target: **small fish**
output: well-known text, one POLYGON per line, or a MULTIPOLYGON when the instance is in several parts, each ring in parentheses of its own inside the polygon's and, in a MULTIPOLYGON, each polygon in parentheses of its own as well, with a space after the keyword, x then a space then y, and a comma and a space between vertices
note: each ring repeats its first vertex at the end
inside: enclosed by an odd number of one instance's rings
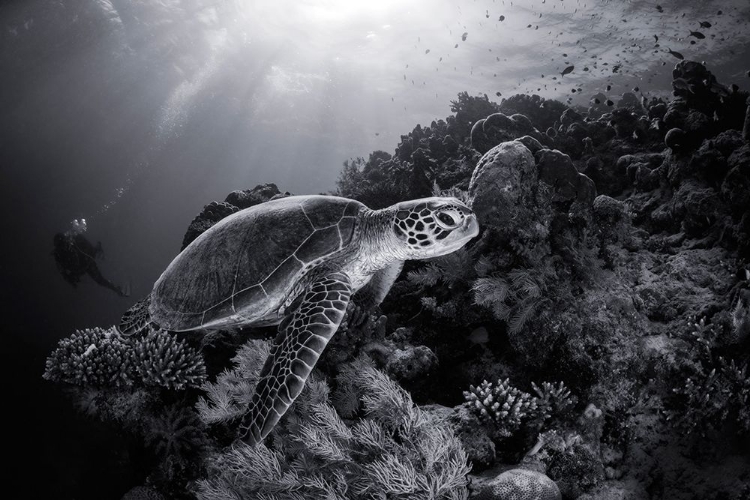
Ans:
POLYGON ((458 44, 455 44, 454 48, 458 48, 458 44))
POLYGON ((572 88, 571 91, 572 93, 576 93, 577 90, 574 88, 572 88))
POLYGON ((615 103, 611 100, 607 100, 606 102, 607 106, 613 106, 614 104, 615 103))
POLYGON ((703 33, 696 31, 690 31, 690 36, 693 36, 698 39, 705 39, 705 35, 703 33))
POLYGON ((609 91, 611 90, 611 85, 607 85, 606 90, 609 91))
POLYGON ((499 91, 494 94, 499 97, 502 95, 501 92, 499 92, 499 91))
POLYGON ((656 7, 656 9, 659 11, 657 12, 663 13, 663 8, 662 6, 657 4, 656 7))
POLYGON ((659 39, 657 35, 653 35, 653 36, 655 39, 655 43, 659 43, 658 42, 659 39))
POLYGON ((426 49, 425 54, 429 54, 430 50, 431 49, 426 49))
POLYGON ((684 60, 684 56, 680 53, 675 51, 673 51, 670 49, 669 48, 667 52, 678 59, 683 60, 684 60))
POLYGON ((462 41, 466 41, 468 34, 468 32, 464 32, 461 37, 462 41))
POLYGON ((564 76, 571 73, 574 69, 574 65, 572 65, 567 67, 561 72, 561 76, 564 76))
POLYGON ((709 22, 703 21, 705 22, 700 22, 700 27, 705 28, 711 28, 712 24, 709 22))
POLYGON ((637 86, 633 88, 634 93, 635 92, 639 92, 639 90, 640 90, 638 86, 637 86))
POLYGON ((504 15, 500 15, 499 17, 499 21, 501 22, 505 20, 505 16, 504 15))

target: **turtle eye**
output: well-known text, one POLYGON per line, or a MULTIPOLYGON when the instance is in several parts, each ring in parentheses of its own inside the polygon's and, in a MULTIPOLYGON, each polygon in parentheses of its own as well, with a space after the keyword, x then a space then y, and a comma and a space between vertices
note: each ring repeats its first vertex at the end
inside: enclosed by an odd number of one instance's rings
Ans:
POLYGON ((441 212, 437 214, 437 218, 442 224, 443 225, 449 228, 456 226, 456 223, 452 215, 446 212, 441 212))

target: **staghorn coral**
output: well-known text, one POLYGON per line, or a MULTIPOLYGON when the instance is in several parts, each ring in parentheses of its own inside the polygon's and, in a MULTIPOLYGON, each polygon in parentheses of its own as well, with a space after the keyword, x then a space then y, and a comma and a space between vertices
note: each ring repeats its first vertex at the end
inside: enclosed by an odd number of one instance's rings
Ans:
POLYGON ((55 382, 62 382, 81 386, 102 387, 126 387, 132 385, 134 381, 134 371, 133 362, 127 345, 121 340, 117 331, 113 326, 108 329, 98 328, 79 330, 69 337, 59 341, 57 349, 46 359, 46 368, 42 378, 55 382))
POLYGON ((204 362, 200 354, 183 342, 161 330, 151 330, 146 336, 137 340, 133 346, 133 356, 135 369, 144 385, 160 386, 169 389, 181 390, 190 387, 199 387, 206 380, 206 371, 204 362))
POLYGON ((696 432, 703 436, 708 429, 720 429, 726 422, 735 421, 742 433, 750 433, 750 376, 747 363, 738 364, 735 360, 728 360, 720 356, 711 370, 704 361, 695 374, 686 378, 684 386, 673 389, 677 399, 672 410, 668 412, 669 418, 675 420, 686 432, 696 432))
POLYGON ((479 500, 561 500, 562 496, 558 486, 547 476, 539 472, 523 469, 512 469, 502 473, 484 485, 475 492, 472 498, 479 500))
POLYGON ((272 433, 274 448, 261 444, 251 447, 240 442, 216 455, 209 461, 207 477, 197 482, 198 498, 206 500, 231 498, 322 499, 406 498, 415 499, 467 499, 466 478, 468 471, 465 453, 448 425, 432 419, 413 404, 408 394, 364 359, 360 358, 343 368, 339 378, 340 386, 347 386, 354 399, 350 415, 361 417, 350 423, 345 423, 330 403, 327 385, 321 381, 308 383, 292 409, 272 433))
POLYGON ((114 326, 107 329, 96 328, 79 331, 59 342, 58 347, 47 359, 43 378, 55 382, 60 382, 87 387, 116 388, 126 388, 134 385, 159 386, 169 389, 178 390, 200 386, 206 378, 205 365, 201 355, 181 341, 163 331, 152 330, 145 336, 136 340, 131 344, 122 338, 114 326))
POLYGON ((543 382, 540 387, 532 381, 532 387, 534 391, 538 396, 537 400, 538 412, 542 419, 546 420, 554 416, 564 415, 567 412, 572 409, 576 402, 575 396, 572 396, 570 391, 562 381, 556 384, 548 382, 543 382))
POLYGON ((495 384, 483 380, 479 387, 470 386, 470 390, 463 393, 466 400, 466 405, 479 415, 480 419, 493 421, 497 427, 500 435, 507 437, 520 428, 523 422, 534 417, 538 406, 536 398, 514 387, 510 386, 509 379, 500 380, 495 384))

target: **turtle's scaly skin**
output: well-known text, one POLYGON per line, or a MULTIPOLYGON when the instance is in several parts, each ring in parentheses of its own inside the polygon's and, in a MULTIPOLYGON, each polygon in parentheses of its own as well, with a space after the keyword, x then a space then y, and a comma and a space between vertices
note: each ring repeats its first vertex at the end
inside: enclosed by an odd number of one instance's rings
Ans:
POLYGON ((381 302, 397 277, 405 260, 440 256, 458 250, 479 233, 476 218, 468 207, 455 198, 428 198, 400 203, 375 212, 357 201, 332 196, 296 196, 271 201, 242 210, 221 220, 187 246, 172 262, 157 281, 148 299, 137 304, 122 317, 121 332, 131 335, 150 323, 165 330, 182 331, 279 324, 279 331, 263 369, 250 405, 240 427, 240 435, 253 445, 265 438, 300 393, 306 380, 329 340, 336 333, 351 298, 367 308, 381 302))

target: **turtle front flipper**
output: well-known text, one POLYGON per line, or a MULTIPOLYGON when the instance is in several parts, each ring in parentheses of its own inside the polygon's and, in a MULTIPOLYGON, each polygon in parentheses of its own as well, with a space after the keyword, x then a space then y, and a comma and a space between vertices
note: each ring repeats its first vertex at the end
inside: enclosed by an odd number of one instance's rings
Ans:
POLYGON ((333 273, 313 282, 307 290, 297 308, 285 317, 279 326, 279 331, 261 373, 247 413, 243 416, 239 436, 253 446, 264 439, 270 432, 301 392, 308 377, 327 344, 340 325, 352 294, 352 287, 347 274, 333 273))
POLYGON ((118 329, 121 335, 129 337, 141 332, 145 332, 148 326, 151 322, 149 307, 151 299, 151 294, 150 294, 135 304, 123 314, 118 329))

